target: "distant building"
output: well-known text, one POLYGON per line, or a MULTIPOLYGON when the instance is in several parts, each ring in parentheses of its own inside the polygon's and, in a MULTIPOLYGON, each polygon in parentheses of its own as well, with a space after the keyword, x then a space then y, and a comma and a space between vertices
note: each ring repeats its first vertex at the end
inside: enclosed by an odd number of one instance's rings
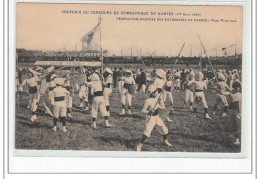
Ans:
MULTIPOLYGON (((81 56, 93 57, 97 57, 100 56, 100 51, 96 50, 88 50, 81 52, 81 56)), ((103 52, 103 56, 107 56, 108 52, 109 51, 105 50, 103 52)))

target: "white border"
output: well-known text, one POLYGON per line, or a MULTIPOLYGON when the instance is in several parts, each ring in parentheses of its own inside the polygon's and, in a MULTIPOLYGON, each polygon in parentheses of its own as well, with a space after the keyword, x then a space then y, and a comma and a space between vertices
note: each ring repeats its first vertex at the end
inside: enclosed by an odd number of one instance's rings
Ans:
MULTIPOLYGON (((140 153, 132 152, 99 152, 77 151, 36 151, 14 150, 14 118, 15 112, 13 106, 15 106, 14 89, 15 60, 10 60, 15 58, 15 30, 15 2, 41 2, 34 0, 29 1, 13 0, 9 2, 9 16, 10 20, 9 29, 9 102, 9 150, 10 148, 9 156, 10 172, 13 173, 65 172, 74 173, 98 173, 102 172, 109 173, 120 172, 124 173, 133 172, 137 173, 141 172, 162 173, 195 173, 199 172, 208 173, 213 173, 217 172, 226 173, 246 173, 251 172, 251 120, 247 119, 252 119, 251 112, 251 80, 244 79, 251 79, 252 75, 251 68, 251 23, 250 19, 251 15, 251 8, 249 0, 245 1, 227 2, 221 0, 216 3, 212 1, 189 1, 185 2, 181 1, 96 1, 73 1, 73 3, 123 4, 161 4, 184 5, 241 5, 244 7, 243 46, 243 118, 248 121, 242 120, 242 143, 243 145, 241 154, 213 153, 183 153, 171 152, 167 153, 151 152, 140 153), (39 156, 39 154, 42 156, 56 156, 55 158, 49 157, 17 157, 17 155, 30 156, 39 156), (71 168, 71 163, 77 163, 77 167, 71 168), (168 163, 162 168, 160 167, 162 163, 168 163), (215 165, 208 165, 209 162, 215 165), (61 156, 71 156, 69 157, 59 157, 61 156), (250 103, 247 102, 250 97, 250 103), (131 157, 140 157, 138 159, 131 157), (128 167, 124 167, 127 163, 128 167), (144 157, 151 157, 149 158, 142 158, 144 157), (41 165, 39 168, 39 162, 41 165)), ((67 3, 72 1, 44 1, 44 3, 67 3)))

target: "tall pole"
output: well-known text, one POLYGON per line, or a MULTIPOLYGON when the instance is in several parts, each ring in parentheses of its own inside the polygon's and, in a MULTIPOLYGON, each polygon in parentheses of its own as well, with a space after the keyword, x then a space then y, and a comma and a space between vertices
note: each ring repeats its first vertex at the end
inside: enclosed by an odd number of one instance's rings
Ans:
POLYGON ((192 44, 190 44, 190 57, 192 57, 192 44))
MULTIPOLYGON (((175 66, 177 62, 179 57, 180 57, 182 51, 185 45, 185 43, 184 43, 181 48, 178 54, 177 60, 172 68, 172 70, 175 66)), ((157 99, 157 100, 153 109, 154 110, 157 105, 160 98, 162 94, 163 93, 160 93, 158 98, 157 99)), ((164 83, 164 87, 165 86, 167 81, 164 83)))
POLYGON ((201 72, 202 64, 202 45, 200 45, 200 56, 199 65, 199 69, 201 72))
POLYGON ((18 59, 19 55, 17 49, 16 51, 16 69, 18 66, 18 59))
POLYGON ((132 59, 132 42, 131 44, 131 61, 132 59))
POLYGON ((180 50, 174 65, 175 66, 173 66, 174 68, 177 63, 181 53, 185 45, 185 44, 184 42, 180 50))
POLYGON ((101 24, 102 19, 101 18, 101 14, 99 17, 98 23, 100 23, 100 52, 101 66, 101 71, 102 75, 104 71, 103 56, 102 43, 102 35, 101 37, 102 33, 101 24))
POLYGON ((236 41, 235 44, 235 59, 237 57, 236 48, 236 41))
POLYGON ((199 39, 204 52, 209 62, 210 66, 217 81, 218 83, 218 80, 215 72, 213 68, 210 60, 208 56, 205 48, 201 40, 199 34, 198 37, 199 39))

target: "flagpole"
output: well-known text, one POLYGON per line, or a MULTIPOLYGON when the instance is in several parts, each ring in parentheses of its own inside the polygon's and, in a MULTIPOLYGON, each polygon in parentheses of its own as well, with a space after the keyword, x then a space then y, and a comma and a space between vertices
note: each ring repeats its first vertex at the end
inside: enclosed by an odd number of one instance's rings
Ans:
POLYGON ((185 43, 183 43, 183 44, 180 51, 179 52, 178 56, 174 64, 173 69, 175 67, 179 59, 181 53, 185 45, 185 43))
POLYGON ((132 59, 132 42, 131 44, 131 61, 132 59))
POLYGON ((201 58, 203 58, 202 54, 203 56, 202 49, 202 45, 200 45, 201 54, 199 66, 199 67, 200 72, 202 69, 202 65, 203 59, 201 58))
POLYGON ((237 57, 236 52, 236 41, 234 45, 235 45, 235 59, 237 57))
POLYGON ((101 41, 102 37, 101 34, 102 36, 101 28, 102 30, 101 25, 102 18, 101 20, 101 15, 99 16, 100 30, 100 51, 101 65, 101 72, 103 75, 104 69, 103 59, 102 44, 102 39, 101 41))

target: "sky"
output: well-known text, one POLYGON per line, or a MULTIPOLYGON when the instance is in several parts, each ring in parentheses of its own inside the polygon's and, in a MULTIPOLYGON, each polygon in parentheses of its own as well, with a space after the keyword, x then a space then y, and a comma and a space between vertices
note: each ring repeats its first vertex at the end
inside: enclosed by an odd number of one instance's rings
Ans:
POLYGON ((242 7, 226 6, 186 6, 160 5, 108 5, 86 4, 55 4, 17 3, 16 20, 16 47, 32 50, 55 51, 74 50, 81 50, 82 46, 80 39, 94 27, 98 22, 99 15, 94 13, 96 11, 111 12, 112 14, 102 14, 101 33, 101 42, 103 50, 108 50, 110 55, 131 55, 131 46, 133 55, 149 55, 163 56, 177 56, 184 42, 186 44, 180 56, 197 56, 201 51, 200 42, 198 36, 199 35, 209 56, 222 56, 224 51, 221 49, 227 47, 226 51, 230 55, 234 55, 235 51, 235 46, 229 47, 236 43, 236 53, 241 53, 242 49, 242 44, 243 16, 242 7), (123 15, 124 12, 144 12, 149 15, 123 15), (116 18, 136 18, 139 20, 119 20, 116 18), (139 19, 146 18, 155 19, 155 21, 144 21, 139 19), (80 14, 66 13, 69 11, 81 11, 80 14), (171 21, 174 19, 185 19, 188 21, 171 21), (221 19, 233 21, 226 22, 220 20, 221 19), (207 22, 201 21, 201 19, 207 19, 207 22), (166 14, 162 15, 157 14, 161 12, 166 14), (114 14, 115 10, 120 14, 114 14), (157 21, 158 18, 164 21, 157 21), (83 13, 88 11, 88 15, 83 13), (151 15, 152 11, 156 15, 151 15))

